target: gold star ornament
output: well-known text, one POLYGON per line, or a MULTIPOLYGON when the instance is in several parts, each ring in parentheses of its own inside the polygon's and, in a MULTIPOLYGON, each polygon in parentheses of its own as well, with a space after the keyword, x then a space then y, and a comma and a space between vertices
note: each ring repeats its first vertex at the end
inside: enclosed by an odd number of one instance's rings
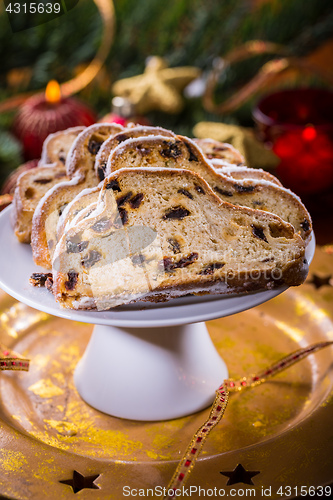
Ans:
POLYGON ((114 95, 126 98, 134 105, 136 113, 140 114, 144 114, 153 110, 157 110, 172 114, 180 112, 184 103, 181 93, 186 86, 200 75, 200 70, 195 67, 183 67, 169 68, 163 58, 155 56, 148 59, 144 73, 136 76, 116 81, 111 89, 114 95))

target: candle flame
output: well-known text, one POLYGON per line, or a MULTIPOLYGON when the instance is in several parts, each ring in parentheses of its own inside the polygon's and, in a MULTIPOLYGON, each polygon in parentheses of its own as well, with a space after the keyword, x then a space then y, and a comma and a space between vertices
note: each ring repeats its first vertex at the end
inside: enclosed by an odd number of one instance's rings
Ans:
POLYGON ((56 80, 52 80, 48 82, 45 93, 45 98, 47 102, 52 103, 58 103, 61 99, 61 90, 59 85, 57 81, 56 80))

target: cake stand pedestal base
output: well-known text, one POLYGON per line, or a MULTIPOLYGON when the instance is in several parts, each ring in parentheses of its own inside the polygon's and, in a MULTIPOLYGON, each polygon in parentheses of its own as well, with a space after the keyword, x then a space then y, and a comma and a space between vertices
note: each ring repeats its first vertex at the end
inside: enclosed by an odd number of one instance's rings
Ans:
POLYGON ((228 375, 227 367, 217 352, 210 338, 205 323, 198 323, 178 326, 151 328, 129 328, 100 325, 96 325, 89 343, 83 356, 77 365, 74 376, 75 385, 80 395, 88 404, 107 414, 128 419, 148 421, 172 419, 189 415, 205 408, 211 404, 215 396, 215 391, 228 375))

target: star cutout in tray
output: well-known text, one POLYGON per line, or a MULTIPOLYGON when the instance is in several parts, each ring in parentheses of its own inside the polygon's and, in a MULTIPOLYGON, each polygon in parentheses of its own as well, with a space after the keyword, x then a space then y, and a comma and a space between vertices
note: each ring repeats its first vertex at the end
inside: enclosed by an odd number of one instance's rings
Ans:
POLYGON ((242 483, 250 485, 254 485, 253 480, 252 482, 252 477, 253 477, 261 472, 259 471, 248 471, 240 464, 239 463, 233 471, 221 471, 220 474, 225 475, 223 476, 229 477, 227 484, 228 485, 232 485, 238 483, 242 483))
POLYGON ((315 273, 313 273, 311 278, 307 283, 312 285, 317 289, 321 288, 323 286, 333 286, 333 276, 329 275, 321 276, 315 273))
POLYGON ((94 482, 100 475, 98 474, 89 476, 85 476, 78 472, 79 471, 74 470, 73 473, 73 477, 72 479, 64 480, 59 481, 60 483, 68 485, 72 488, 74 493, 78 493, 80 491, 84 489, 100 489, 94 482))

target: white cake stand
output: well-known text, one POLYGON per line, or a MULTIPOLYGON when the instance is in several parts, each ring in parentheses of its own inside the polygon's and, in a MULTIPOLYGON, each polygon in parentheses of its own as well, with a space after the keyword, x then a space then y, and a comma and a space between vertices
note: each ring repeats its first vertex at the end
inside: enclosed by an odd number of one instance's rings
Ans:
MULTIPOLYGON (((217 388, 228 375, 227 367, 217 352, 206 329, 205 321, 223 317, 249 309, 269 300, 283 292, 286 288, 243 295, 231 296, 182 297, 163 304, 138 303, 132 306, 119 307, 113 310, 99 312, 91 311, 78 311, 63 309, 56 303, 52 294, 45 289, 31 287, 28 279, 33 272, 46 272, 34 264, 30 246, 18 242, 14 234, 11 222, 12 208, 8 207, 0 215, 0 287, 16 299, 38 310, 71 320, 95 324, 92 336, 84 354, 75 370, 74 379, 78 392, 85 401, 98 410, 117 417, 146 421, 171 419, 191 414, 208 406, 213 400, 217 388)), ((306 258, 311 262, 315 249, 315 241, 313 235, 306 251, 306 258)))

